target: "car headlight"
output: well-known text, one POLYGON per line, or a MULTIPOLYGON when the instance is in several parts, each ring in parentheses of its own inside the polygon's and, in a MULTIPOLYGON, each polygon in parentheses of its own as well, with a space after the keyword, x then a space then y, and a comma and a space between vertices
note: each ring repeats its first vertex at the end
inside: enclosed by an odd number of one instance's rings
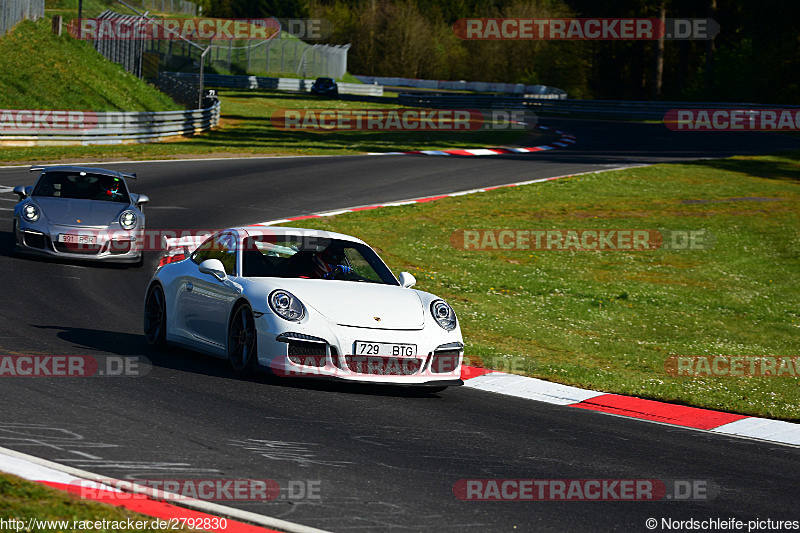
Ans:
POLYGON ((136 215, 131 211, 125 211, 120 215, 119 222, 123 229, 129 230, 135 227, 137 219, 136 215))
POLYGON ((305 309, 302 303, 295 296, 288 292, 283 290, 274 290, 268 298, 270 307, 277 315, 286 320, 291 321, 300 321, 305 315, 305 309))
POLYGON ((39 209, 33 204, 29 203, 22 207, 22 215, 24 219, 30 222, 34 222, 38 220, 39 216, 39 209))
POLYGON ((439 326, 448 331, 453 330, 456 326, 456 317, 454 311, 447 303, 442 300, 436 300, 431 303, 431 313, 439 326))

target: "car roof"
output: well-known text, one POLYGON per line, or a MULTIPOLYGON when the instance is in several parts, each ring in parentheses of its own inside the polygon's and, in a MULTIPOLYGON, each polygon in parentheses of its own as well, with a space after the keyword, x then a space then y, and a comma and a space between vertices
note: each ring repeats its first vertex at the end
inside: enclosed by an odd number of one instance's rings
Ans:
POLYGON ((318 230, 303 228, 257 225, 228 228, 228 230, 234 230, 240 233, 245 232, 251 235, 259 231, 278 236, 290 235, 295 236, 323 238, 336 239, 359 243, 367 245, 364 241, 355 237, 339 233, 322 230, 318 230))
POLYGON ((122 178, 129 178, 136 179, 136 173, 125 173, 107 169, 93 167, 89 167, 66 165, 57 165, 55 166, 32 166, 30 170, 33 171, 52 172, 83 172, 108 176, 122 178))

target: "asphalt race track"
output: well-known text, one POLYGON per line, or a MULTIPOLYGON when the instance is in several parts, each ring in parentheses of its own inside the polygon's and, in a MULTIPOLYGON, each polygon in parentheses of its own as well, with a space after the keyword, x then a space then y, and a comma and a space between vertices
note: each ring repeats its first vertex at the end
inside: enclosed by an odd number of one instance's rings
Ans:
MULTIPOLYGON (((49 378, 5 378, 0 381, 0 445, 115 478, 166 479, 275 479, 286 491, 274 502, 221 502, 228 505, 334 531, 646 531, 645 519, 797 519, 797 481, 800 477, 800 449, 667 426, 459 388, 432 395, 415 395, 398 390, 279 380, 266 376, 235 378, 225 362, 178 349, 156 352, 146 347, 141 331, 143 294, 158 257, 151 252, 143 268, 89 266, 11 257, 11 193, 0 191, 0 274, 3 288, 0 354, 135 356, 146 358, 141 377, 49 378), (452 487, 461 479, 658 479, 666 482, 696 480, 707 484, 711 498, 701 500, 664 499, 657 502, 473 502, 456 499, 452 487)), ((145 209, 149 229, 217 228, 321 211, 634 164, 767 152, 797 147, 798 139, 779 135, 751 133, 675 133, 660 125, 545 119, 541 122, 578 135, 575 147, 538 154, 488 157, 368 156, 122 163, 108 166, 139 172, 132 191, 148 194, 152 201, 145 209)), ((0 186, 29 185, 36 176, 21 168, 0 169, 0 186)))

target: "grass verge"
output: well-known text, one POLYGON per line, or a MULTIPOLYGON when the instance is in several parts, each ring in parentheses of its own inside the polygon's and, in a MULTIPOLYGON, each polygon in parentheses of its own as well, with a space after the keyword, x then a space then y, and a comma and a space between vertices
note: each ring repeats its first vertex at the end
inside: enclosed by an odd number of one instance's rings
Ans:
POLYGON ((96 111, 162 111, 183 109, 167 96, 136 77, 129 74, 120 66, 107 60, 95 50, 90 42, 74 39, 65 33, 58 37, 52 33, 50 20, 46 18, 37 22, 23 21, 0 40, 0 109, 83 110, 90 109, 96 111))
MULTIPOLYGON (((68 532, 86 531, 87 527, 82 527, 74 522, 89 522, 106 521, 107 525, 112 522, 125 523, 130 519, 135 522, 140 521, 152 524, 154 518, 111 505, 78 498, 77 496, 8 474, 0 473, 0 518, 4 519, 8 530, 43 532, 55 531, 68 532), (7 523, 11 519, 27 522, 20 528, 19 521, 12 527, 7 523), (39 523, 34 524, 29 521, 35 517, 39 523), (62 523, 45 523, 41 521, 57 521, 62 523)), ((121 531, 121 528, 102 527, 96 528, 94 523, 88 529, 96 531, 121 531)), ((159 533, 165 528, 147 527, 135 531, 159 533)), ((182 531, 197 531, 186 528, 182 531)))
POLYGON ((418 288, 446 297, 459 315, 471 363, 586 388, 758 416, 800 421, 800 368, 780 377, 673 377, 664 370, 668 356, 797 356, 800 351, 800 288, 796 282, 800 264, 800 152, 674 164, 578 176, 555 181, 406 206, 365 211, 293 224, 357 235, 376 247, 395 271, 408 270, 418 278, 418 288), (601 251, 459 250, 450 245, 451 234, 458 229, 563 229, 610 229, 707 230, 714 245, 700 250, 601 251))
POLYGON ((462 132, 396 132, 342 131, 323 133, 301 130, 285 131, 273 128, 269 120, 272 113, 280 109, 380 109, 398 107, 390 105, 327 99, 306 94, 273 92, 222 90, 220 94, 222 114, 221 124, 213 130, 200 135, 152 144, 89 146, 4 148, 0 153, 0 162, 40 163, 70 159, 108 160, 117 158, 136 159, 156 159, 186 156, 309 155, 331 155, 428 149, 464 148, 514 144, 529 136, 530 143, 539 144, 556 139, 553 134, 541 135, 517 130, 462 132))

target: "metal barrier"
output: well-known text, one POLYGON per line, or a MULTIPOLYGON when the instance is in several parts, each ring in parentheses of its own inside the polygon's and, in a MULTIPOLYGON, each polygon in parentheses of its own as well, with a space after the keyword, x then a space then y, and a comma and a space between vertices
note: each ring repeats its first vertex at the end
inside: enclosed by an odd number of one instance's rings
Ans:
POLYGON ((44 16, 45 3, 44 0, 0 0, 0 36, 4 35, 14 26, 22 20, 37 20, 44 16))
POLYGON ((555 99, 567 99, 567 93, 561 89, 542 85, 531 85, 504 83, 436 80, 392 77, 366 76, 354 75, 358 80, 364 83, 376 83, 386 86, 411 87, 422 89, 433 89, 480 92, 488 92, 514 94, 532 94, 538 98, 555 99))
MULTIPOLYGON (((230 75, 204 74, 204 86, 209 87, 243 89, 266 89, 282 91, 308 92, 315 80, 290 78, 276 78, 240 75, 230 75)), ((351 83, 337 83, 339 94, 351 94, 356 95, 383 96, 383 86, 351 83)), ((199 74, 189 73, 168 72, 164 73, 177 79, 195 84, 199 83, 199 74)))
POLYGON ((218 124, 220 115, 220 104, 217 99, 209 108, 185 111, 151 112, 106 112, 96 113, 89 111, 0 111, 0 145, 10 146, 87 145, 130 144, 157 141, 169 137, 197 134, 210 129, 218 124))
POLYGON ((398 98, 398 104, 413 107, 475 109, 529 109, 540 115, 555 115, 589 117, 619 118, 635 120, 662 120, 667 112, 674 109, 738 109, 749 110, 772 109, 800 109, 800 106, 772 105, 744 103, 698 102, 647 102, 600 100, 544 100, 531 95, 523 97, 471 95, 419 95, 401 94, 398 98))

